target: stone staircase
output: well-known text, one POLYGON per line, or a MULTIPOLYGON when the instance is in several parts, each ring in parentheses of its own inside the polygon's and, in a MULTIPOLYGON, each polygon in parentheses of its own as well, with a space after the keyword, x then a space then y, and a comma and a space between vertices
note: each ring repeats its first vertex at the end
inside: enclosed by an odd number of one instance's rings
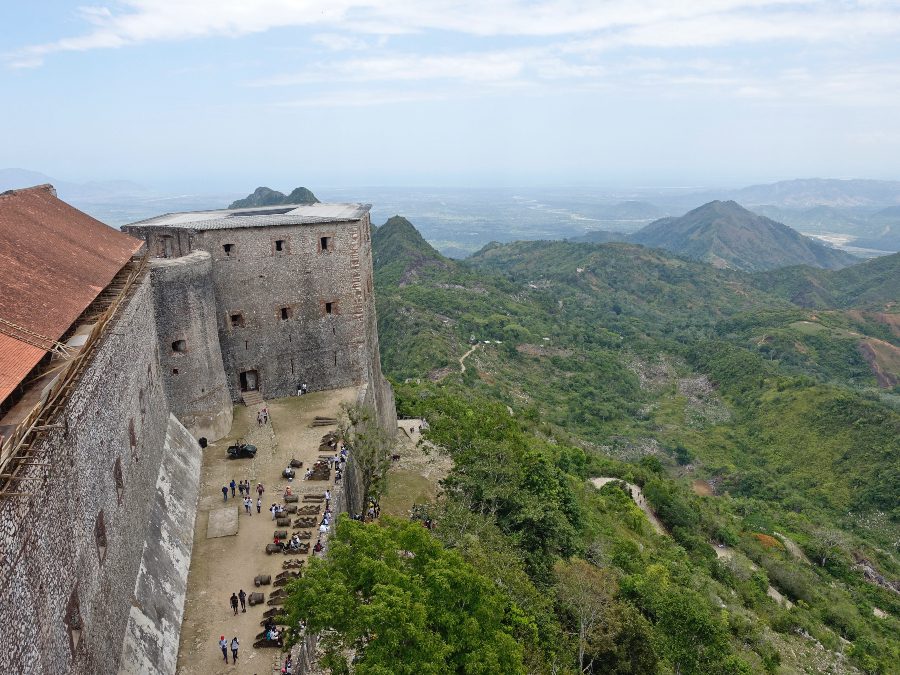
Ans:
POLYGON ((242 393, 242 400, 245 406, 249 407, 254 406, 262 405, 264 401, 261 394, 258 390, 256 391, 248 391, 242 393))

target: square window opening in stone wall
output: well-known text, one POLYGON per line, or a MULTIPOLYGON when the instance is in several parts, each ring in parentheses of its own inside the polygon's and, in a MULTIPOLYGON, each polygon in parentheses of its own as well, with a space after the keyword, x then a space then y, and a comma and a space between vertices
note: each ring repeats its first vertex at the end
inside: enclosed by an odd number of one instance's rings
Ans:
POLYGON ((235 245, 231 243, 225 243, 227 244, 223 244, 223 250, 226 256, 231 256, 235 251, 235 245))
POLYGON ((333 237, 329 236, 324 236, 319 238, 319 244, 320 252, 329 252, 333 250, 333 237))
POLYGON ((172 374, 174 375, 178 375, 179 373, 179 369, 177 368, 173 368, 172 370, 172 374))
POLYGON ((333 302, 325 302, 324 304, 324 308, 325 314, 330 315, 334 313, 335 313, 335 303, 333 302))
POLYGON ((117 457, 115 462, 113 471, 117 494, 118 505, 122 503, 124 496, 125 485, 123 472, 121 458, 117 457))
POLYGON ((234 312, 230 314, 230 323, 233 328, 239 327, 243 327, 245 324, 244 316, 242 312, 234 312))
POLYGON ((173 352, 179 353, 183 353, 187 351, 187 347, 186 340, 175 340, 172 344, 172 348, 173 352))
POLYGON ((279 239, 274 241, 275 252, 284 252, 287 250, 286 245, 286 240, 279 239))
POLYGON ((95 523, 94 534, 97 547, 99 561, 102 563, 104 561, 107 549, 107 537, 103 509, 98 514, 95 523))
POLYGON ((287 320, 292 318, 292 312, 291 308, 286 306, 280 308, 280 316, 281 320, 287 320))
POLYGON ((83 628, 82 618, 80 612, 80 604, 77 585, 72 591, 67 606, 64 621, 67 628, 70 641, 70 647, 73 654, 75 653, 81 639, 83 628))

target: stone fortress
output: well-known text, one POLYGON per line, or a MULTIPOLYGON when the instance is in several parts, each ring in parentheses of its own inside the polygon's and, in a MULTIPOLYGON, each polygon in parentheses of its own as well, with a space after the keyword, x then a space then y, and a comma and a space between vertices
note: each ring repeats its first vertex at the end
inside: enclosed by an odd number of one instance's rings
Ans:
POLYGON ((200 480, 201 448, 229 433, 233 405, 293 395, 302 383, 311 391, 358 386, 358 401, 374 407, 381 427, 397 429, 391 389, 381 372, 373 292, 369 206, 354 204, 313 204, 169 214, 113 230, 58 199, 50 185, 0 194, 0 571, 5 597, 0 609, 3 672, 32 673, 175 672, 200 480))

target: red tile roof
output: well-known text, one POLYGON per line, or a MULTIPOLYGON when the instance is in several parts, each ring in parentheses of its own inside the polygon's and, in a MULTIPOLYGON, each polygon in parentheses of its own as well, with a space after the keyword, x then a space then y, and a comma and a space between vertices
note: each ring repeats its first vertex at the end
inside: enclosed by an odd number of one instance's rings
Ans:
MULTIPOLYGON (((142 242, 109 227, 57 198, 52 186, 44 185, 0 194, 0 318, 57 341, 120 270, 141 247, 142 242)), ((8 396, 46 353, 14 337, 0 333, 0 403, 8 396)))

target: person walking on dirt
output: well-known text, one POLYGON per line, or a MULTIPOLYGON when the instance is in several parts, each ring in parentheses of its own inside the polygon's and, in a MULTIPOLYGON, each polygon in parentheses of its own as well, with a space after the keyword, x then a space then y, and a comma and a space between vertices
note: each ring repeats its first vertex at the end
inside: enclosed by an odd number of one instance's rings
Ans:
POLYGON ((261 497, 265 490, 264 486, 260 483, 258 483, 256 488, 257 494, 258 492, 258 497, 262 498, 261 497))
POLYGON ((235 635, 231 641, 231 647, 233 659, 233 663, 236 663, 238 656, 239 643, 238 639, 235 635))
POLYGON ((236 483, 233 478, 229 483, 232 498, 236 497, 235 496, 236 488, 236 483))
POLYGON ((237 615, 238 611, 239 600, 237 594, 233 593, 230 599, 230 604, 233 609, 234 615, 237 615))
POLYGON ((244 614, 246 611, 246 593, 241 589, 238 596, 240 602, 241 610, 244 614))
POLYGON ((222 490, 224 501, 226 501, 227 503, 228 493, 228 487, 223 485, 222 490))
POLYGON ((224 660, 227 664, 228 643, 223 634, 220 638, 219 645, 222 651, 224 660))
POLYGON ((261 498, 258 498, 257 500, 256 507, 257 513, 260 514, 261 512, 261 498))

